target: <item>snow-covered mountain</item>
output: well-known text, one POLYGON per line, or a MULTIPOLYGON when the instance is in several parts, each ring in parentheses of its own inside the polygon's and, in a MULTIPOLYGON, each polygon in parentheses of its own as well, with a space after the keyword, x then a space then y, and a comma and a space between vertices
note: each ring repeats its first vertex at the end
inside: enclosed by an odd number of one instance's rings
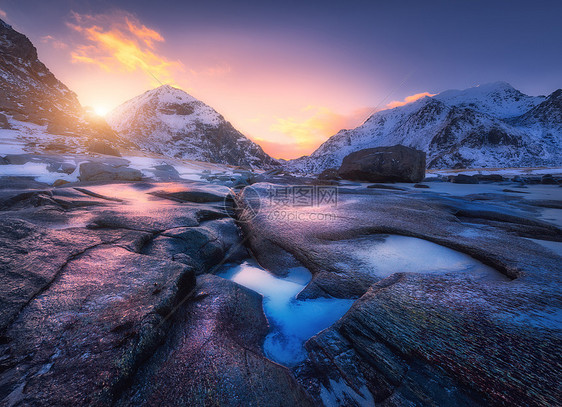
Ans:
POLYGON ((40 132, 63 136, 72 136, 72 143, 76 144, 76 139, 85 141, 90 138, 108 138, 113 139, 114 133, 104 120, 88 115, 79 102, 76 95, 54 76, 44 64, 38 59, 37 50, 26 36, 14 30, 10 25, 0 19, 0 128, 15 128, 36 129, 40 132))
POLYGON ((562 91, 558 90, 549 96, 528 96, 504 82, 497 82, 463 90, 448 90, 432 97, 426 97, 406 105, 375 113, 360 126, 350 130, 342 130, 330 138, 309 156, 290 161, 285 165, 288 169, 299 172, 317 173, 329 168, 339 167, 344 157, 352 152, 367 148, 400 144, 420 149, 427 153, 428 168, 526 167, 533 166, 562 166, 562 91))
POLYGON ((267 167, 278 163, 264 152, 261 147, 254 143, 237 130, 212 108, 181 90, 168 85, 164 85, 138 96, 124 103, 108 114, 107 119, 112 128, 122 136, 132 140, 144 150, 169 156, 217 163, 255 167, 267 167))

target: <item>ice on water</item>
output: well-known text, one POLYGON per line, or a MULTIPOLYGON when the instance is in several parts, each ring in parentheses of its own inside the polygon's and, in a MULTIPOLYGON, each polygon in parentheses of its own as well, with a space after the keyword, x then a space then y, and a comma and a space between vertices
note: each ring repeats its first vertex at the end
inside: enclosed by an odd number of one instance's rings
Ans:
POLYGON ((508 280, 504 275, 468 255, 422 239, 398 235, 391 235, 376 239, 366 238, 354 243, 354 256, 362 261, 371 272, 380 277, 384 278, 398 272, 422 273, 427 274, 455 274, 462 273, 466 276, 474 279, 493 280, 508 280))

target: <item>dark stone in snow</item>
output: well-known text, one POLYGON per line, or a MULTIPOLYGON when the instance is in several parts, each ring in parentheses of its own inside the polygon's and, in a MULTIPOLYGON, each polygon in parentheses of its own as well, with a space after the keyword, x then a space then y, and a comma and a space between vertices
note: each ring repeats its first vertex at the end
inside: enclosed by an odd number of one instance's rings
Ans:
POLYGON ((389 147, 380 147, 361 150, 350 154, 344 158, 341 166, 338 171, 340 177, 346 179, 371 182, 418 182, 423 180, 425 176, 426 155, 424 152, 400 145, 389 147))

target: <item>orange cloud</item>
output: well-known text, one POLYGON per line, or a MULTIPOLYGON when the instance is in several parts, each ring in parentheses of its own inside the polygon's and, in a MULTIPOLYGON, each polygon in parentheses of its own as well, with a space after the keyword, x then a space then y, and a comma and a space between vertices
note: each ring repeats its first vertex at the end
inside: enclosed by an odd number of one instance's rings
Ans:
POLYGON ((387 104, 386 108, 390 109, 408 104, 413 102, 426 96, 431 97, 436 95, 428 92, 424 92, 408 96, 402 101, 393 101, 387 104))
POLYGON ((72 29, 81 34, 85 43, 78 44, 71 53, 72 61, 78 63, 94 64, 106 71, 121 70, 129 71, 142 70, 151 75, 155 86, 159 82, 174 83, 174 75, 184 69, 181 62, 168 59, 156 51, 156 43, 163 42, 164 38, 157 32, 140 23, 136 18, 122 11, 122 13, 110 15, 85 15, 73 13, 74 23, 66 24, 72 29))
POLYGON ((373 111, 373 107, 367 107, 356 110, 347 115, 341 114, 333 111, 325 107, 313 106, 309 106, 301 110, 301 117, 277 118, 275 122, 269 128, 270 132, 278 133, 281 137, 277 140, 255 140, 270 154, 277 158, 294 158, 296 154, 302 155, 311 153, 323 142, 343 128, 353 128, 361 124, 373 111))
POLYGON ((7 17, 7 13, 4 10, 0 9, 0 16, 1 18, 5 18, 7 17))

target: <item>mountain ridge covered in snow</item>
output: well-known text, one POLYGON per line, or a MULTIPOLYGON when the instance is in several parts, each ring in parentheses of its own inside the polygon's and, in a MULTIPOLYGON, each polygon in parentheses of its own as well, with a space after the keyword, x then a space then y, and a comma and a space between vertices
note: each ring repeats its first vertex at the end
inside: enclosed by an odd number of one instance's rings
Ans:
POLYGON ((330 138, 310 155, 289 161, 285 165, 289 170, 307 173, 318 173, 326 169, 339 167, 344 157, 352 152, 367 148, 400 144, 423 150, 428 154, 428 168, 525 167, 562 165, 561 149, 562 145, 562 91, 558 90, 547 96, 527 96, 505 82, 497 82, 463 90, 449 90, 430 97, 425 97, 406 105, 374 113, 361 125, 354 129, 342 130, 330 138))
POLYGON ((214 109, 180 89, 168 85, 164 85, 148 91, 123 103, 107 115, 107 121, 116 132, 140 146, 144 150, 172 157, 235 165, 243 165, 251 167, 266 167, 277 165, 276 161, 264 152, 261 147, 250 140, 237 130, 218 113, 214 109))
POLYGON ((68 136, 84 141, 91 138, 115 139, 115 134, 103 119, 89 115, 80 104, 76 94, 55 77, 50 71, 39 59, 36 48, 26 36, 16 31, 8 24, 0 19, 0 128, 12 128, 17 129, 37 126, 49 134, 61 136, 68 136))

